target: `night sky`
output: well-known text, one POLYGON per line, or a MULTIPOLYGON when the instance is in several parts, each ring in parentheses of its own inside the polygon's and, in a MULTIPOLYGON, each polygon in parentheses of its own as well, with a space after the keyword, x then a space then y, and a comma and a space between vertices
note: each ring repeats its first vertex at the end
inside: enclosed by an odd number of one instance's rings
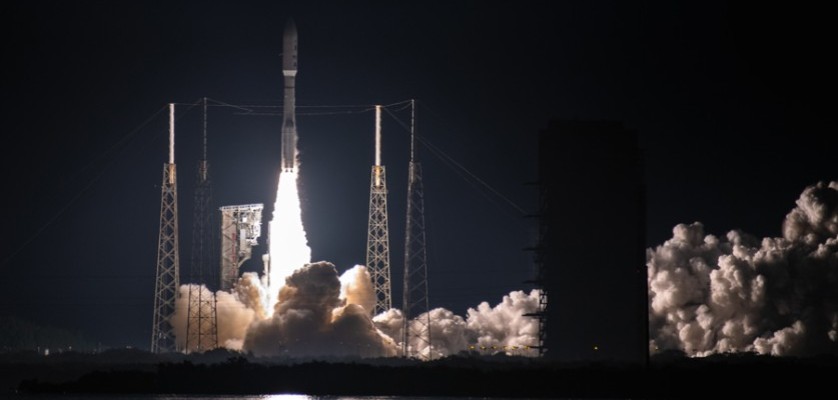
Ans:
MULTIPOLYGON (((299 30, 298 119, 303 217, 314 259, 331 261, 342 271, 364 262, 374 121, 366 106, 418 99, 418 133, 492 188, 467 179, 425 149, 420 150, 424 167, 431 306, 448 308, 459 314, 482 301, 497 303, 508 291, 533 288, 522 282, 535 276, 531 254, 521 250, 536 243, 536 224, 524 215, 537 210, 536 169, 536 137, 552 118, 615 120, 638 132, 646 159, 647 197, 647 246, 654 247, 669 238, 675 224, 702 221, 708 232, 720 235, 737 228, 760 237, 781 235, 781 222, 805 186, 838 177, 834 60, 835 25, 824 9, 734 5, 713 1, 685 5, 668 2, 547 1, 541 2, 456 1, 450 2, 104 2, 99 1, 19 3, 3 11, 3 173, 0 314, 78 331, 102 345, 148 347, 150 339, 162 168, 167 156, 165 104, 179 102, 177 143, 182 279, 187 283, 194 179, 200 148, 200 109, 188 107, 203 96, 231 104, 280 105, 282 94, 281 53, 284 22, 293 16, 299 30), (359 107, 329 109, 330 104, 359 107)), ((272 210, 279 167, 281 118, 277 115, 244 115, 241 110, 211 106, 209 113, 209 159, 215 205, 262 203, 272 210)), ((401 282, 408 143, 407 133, 391 114, 384 113, 384 161, 388 176, 393 282, 401 282)), ((598 238, 604 252, 617 236, 605 229, 598 238)), ((401 305, 401 284, 393 285, 394 304, 401 305)), ((393 109, 396 118, 407 124, 410 113, 393 109)), ((621 198, 590 199, 605 207, 621 198)), ((261 261, 244 265, 246 270, 261 271, 261 261)), ((569 187, 566 195, 586 196, 569 187)))

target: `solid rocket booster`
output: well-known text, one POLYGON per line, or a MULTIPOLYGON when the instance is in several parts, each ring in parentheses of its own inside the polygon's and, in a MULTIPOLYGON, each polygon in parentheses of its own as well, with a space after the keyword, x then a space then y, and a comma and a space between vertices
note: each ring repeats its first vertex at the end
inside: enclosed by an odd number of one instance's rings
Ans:
POLYGON ((289 19, 285 27, 283 38, 283 48, 282 59, 284 82, 284 103, 282 133, 282 148, 281 167, 283 172, 292 172, 297 170, 297 136, 295 112, 295 79, 297 71, 298 52, 297 47, 297 32, 295 24, 293 20, 289 19))

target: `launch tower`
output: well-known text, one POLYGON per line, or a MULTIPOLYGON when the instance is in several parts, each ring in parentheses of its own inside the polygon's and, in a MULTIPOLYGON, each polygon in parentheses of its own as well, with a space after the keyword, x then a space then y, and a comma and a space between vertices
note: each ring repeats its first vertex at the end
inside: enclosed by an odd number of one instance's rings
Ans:
POLYGON ((411 138, 407 201, 404 276, 403 307, 402 354, 406 357, 415 357, 425 359, 431 359, 431 339, 428 288, 424 204, 424 196, 422 178, 422 171, 415 145, 415 100, 411 100, 412 111, 411 118, 411 138), (413 354, 409 354, 411 342, 419 348, 412 348, 413 354))
POLYGON ((203 98, 203 154, 198 166, 197 186, 195 190, 191 261, 191 283, 188 294, 187 329, 185 352, 203 352, 211 350, 218 346, 217 333, 217 307, 215 296, 206 296, 200 285, 205 285, 211 291, 216 280, 211 276, 215 269, 214 232, 212 220, 212 187, 208 172, 207 149, 207 99, 203 98), (204 275, 205 271, 209 272, 210 277, 204 275), (208 282, 213 282, 212 286, 208 282))
POLYGON ((175 337, 171 322, 171 318, 174 313, 179 281, 179 256, 176 169, 174 159, 174 104, 169 104, 169 162, 163 167, 163 179, 161 187, 161 204, 157 261, 153 320, 151 344, 151 352, 156 353, 172 352, 176 350, 175 337))
POLYGON ((373 282, 376 298, 376 302, 373 312, 373 316, 392 308, 391 292, 389 235, 388 227, 387 194, 385 168, 381 163, 381 106, 375 106, 376 113, 375 144, 375 164, 372 168, 371 175, 366 264, 373 282))

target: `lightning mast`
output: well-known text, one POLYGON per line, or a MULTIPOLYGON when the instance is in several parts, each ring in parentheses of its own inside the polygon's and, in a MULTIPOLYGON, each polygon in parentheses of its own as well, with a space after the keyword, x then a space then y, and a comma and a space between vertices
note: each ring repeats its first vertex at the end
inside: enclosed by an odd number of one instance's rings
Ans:
POLYGON ((195 190, 191 261, 191 285, 189 286, 187 330, 185 352, 203 352, 211 350, 218 346, 217 332, 217 307, 215 296, 208 296, 204 292, 202 285, 211 290, 210 282, 216 283, 212 273, 215 269, 214 254, 214 232, 212 220, 212 187, 208 172, 207 149, 207 99, 203 97, 203 153, 198 165, 197 185, 195 190), (205 279, 204 274, 205 269, 209 271, 210 276, 205 279))
POLYGON ((424 196, 422 178, 422 171, 415 145, 415 127, 416 123, 415 100, 411 100, 411 138, 407 201, 404 275, 403 308, 402 353, 404 357, 415 357, 427 360, 432 359, 431 344, 431 322, 429 310, 424 203, 424 196), (417 347, 411 349, 411 342, 417 347))
POLYGON ((372 168, 371 179, 367 247, 366 264, 370 272, 374 287, 376 298, 376 302, 373 312, 373 316, 392 308, 390 272, 390 261, 386 182, 385 167, 381 165, 381 106, 376 104, 375 154, 375 164, 372 168))
POLYGON ((177 201, 176 168, 174 160, 174 103, 169 103, 169 162, 164 164, 161 191, 161 205, 155 291, 153 322, 151 344, 151 352, 156 353, 170 352, 176 350, 175 338, 171 320, 174 311, 179 283, 179 268, 178 222, 177 201))

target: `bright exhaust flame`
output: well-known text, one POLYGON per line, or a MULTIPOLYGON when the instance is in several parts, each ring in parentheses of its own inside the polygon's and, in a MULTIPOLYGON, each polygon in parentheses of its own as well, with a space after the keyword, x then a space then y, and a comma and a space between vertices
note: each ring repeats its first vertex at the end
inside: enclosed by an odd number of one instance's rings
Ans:
POLYGON ((277 192, 272 219, 269 224, 269 272, 267 276, 268 301, 266 310, 269 317, 273 314, 280 289, 285 285, 285 279, 298 269, 311 262, 311 251, 307 243, 306 233, 302 223, 301 212, 297 181, 298 177, 298 170, 284 171, 280 173, 277 192))

